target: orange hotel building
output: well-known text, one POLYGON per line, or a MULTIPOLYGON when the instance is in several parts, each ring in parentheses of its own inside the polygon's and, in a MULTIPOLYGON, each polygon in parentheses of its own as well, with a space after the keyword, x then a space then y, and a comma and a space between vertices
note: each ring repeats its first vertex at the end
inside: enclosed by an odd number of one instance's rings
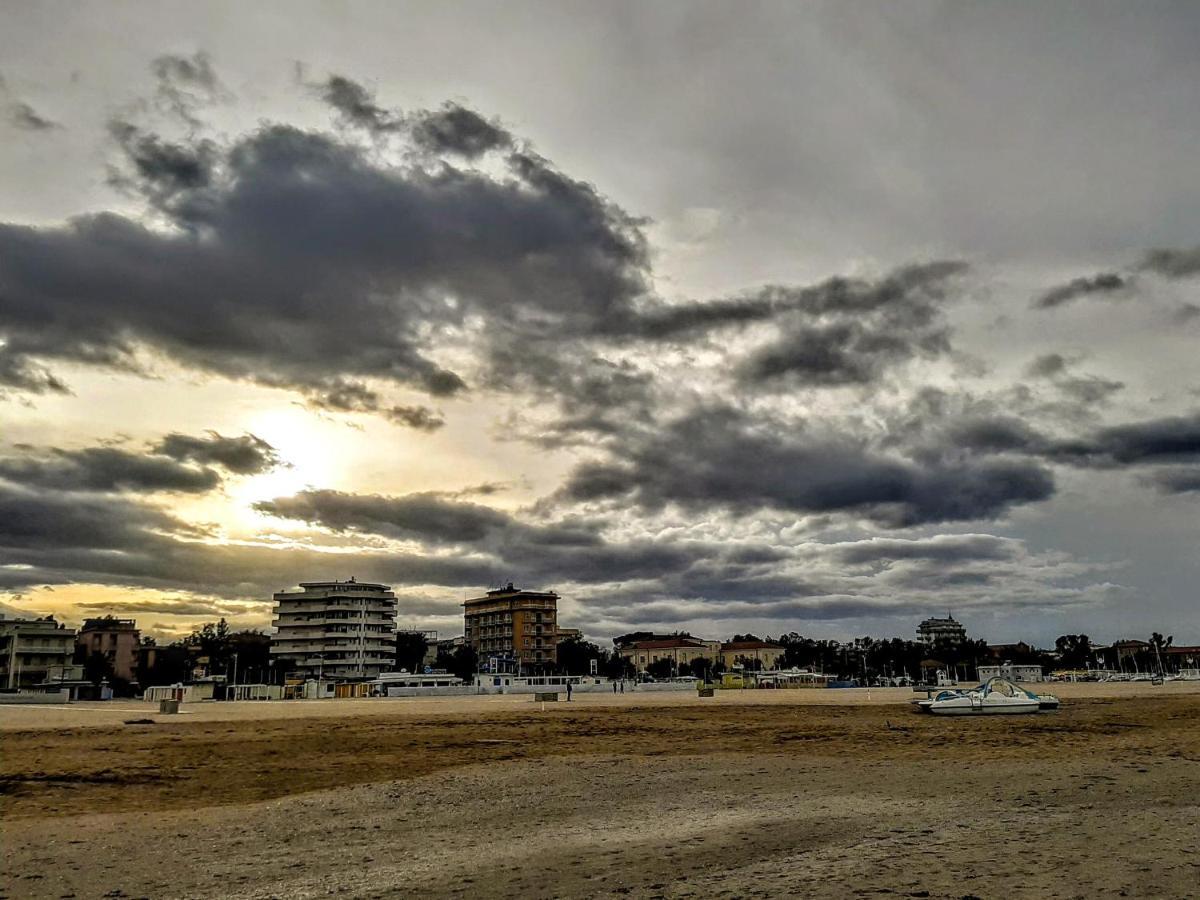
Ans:
POLYGON ((557 593, 519 590, 510 583, 504 588, 490 591, 484 596, 464 601, 464 638, 474 650, 482 670, 490 658, 516 661, 522 671, 555 664, 557 659, 557 604, 559 597, 557 593))

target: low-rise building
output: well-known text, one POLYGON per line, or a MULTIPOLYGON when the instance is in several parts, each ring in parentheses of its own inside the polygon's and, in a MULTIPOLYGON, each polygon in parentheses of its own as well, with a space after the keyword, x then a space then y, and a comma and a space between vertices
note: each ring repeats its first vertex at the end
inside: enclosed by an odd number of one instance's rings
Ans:
POLYGON ((107 659, 115 677, 131 682, 136 680, 140 639, 140 634, 133 619, 122 619, 110 616, 86 619, 75 639, 75 658, 78 663, 83 663, 89 655, 98 654, 107 659))
POLYGON ((727 668, 741 667, 748 670, 772 670, 777 669, 785 653, 785 648, 775 643, 757 640, 734 641, 721 644, 720 651, 721 660, 727 668))
POLYGON ((618 649, 621 657, 631 664, 638 673, 644 672, 652 665, 663 660, 670 660, 673 665, 673 671, 677 673, 686 671, 694 660, 701 659, 714 663, 720 658, 721 643, 687 636, 676 636, 667 638, 638 641, 618 649))
POLYGON ((76 681, 82 679, 82 667, 74 665, 75 631, 58 622, 53 616, 29 619, 0 617, 0 684, 9 690, 43 684, 76 681))
POLYGON ((977 667, 977 676, 981 682, 993 677, 1001 677, 1016 682, 1040 682, 1045 680, 1041 665, 1028 665, 1006 663, 996 665, 982 665, 977 667))

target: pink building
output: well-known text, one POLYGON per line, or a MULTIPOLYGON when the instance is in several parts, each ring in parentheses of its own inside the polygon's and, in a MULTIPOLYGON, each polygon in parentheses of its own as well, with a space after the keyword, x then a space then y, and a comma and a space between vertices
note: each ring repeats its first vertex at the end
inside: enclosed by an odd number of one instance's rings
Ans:
POLYGON ((112 666, 114 676, 129 681, 135 681, 140 641, 140 634, 133 619, 121 619, 110 616, 85 620, 76 638, 76 657, 82 664, 93 652, 106 656, 112 666))

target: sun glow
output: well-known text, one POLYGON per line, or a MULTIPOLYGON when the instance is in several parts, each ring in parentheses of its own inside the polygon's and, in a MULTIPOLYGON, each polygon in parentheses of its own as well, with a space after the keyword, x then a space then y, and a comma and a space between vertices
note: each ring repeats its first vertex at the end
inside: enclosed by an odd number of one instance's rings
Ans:
POLYGON ((296 493, 307 488, 328 487, 337 484, 344 474, 344 461, 348 456, 348 448, 338 446, 344 441, 344 429, 323 421, 298 407, 283 407, 260 412, 247 422, 245 429, 271 444, 279 453, 281 466, 271 471, 232 482, 226 487, 229 500, 224 521, 227 526, 240 532, 259 532, 269 523, 271 530, 278 530, 285 524, 276 519, 264 516, 253 509, 254 503, 296 493))

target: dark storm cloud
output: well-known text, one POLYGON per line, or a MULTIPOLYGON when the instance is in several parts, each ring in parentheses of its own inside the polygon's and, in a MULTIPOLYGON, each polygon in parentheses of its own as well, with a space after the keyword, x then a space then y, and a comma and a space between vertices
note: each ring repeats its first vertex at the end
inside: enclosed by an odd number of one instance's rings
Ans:
POLYGON ((1200 461, 1200 413, 1126 423, 1098 428, 1075 436, 1059 437, 1048 434, 1015 417, 999 415, 983 415, 956 420, 941 431, 946 447, 978 453, 1013 453, 1039 457, 1046 461, 1084 468, 1114 468, 1165 465, 1200 461))
POLYGON ((328 552, 306 547, 208 543, 204 532, 179 520, 156 507, 121 497, 25 490, 0 483, 0 566, 13 577, 7 580, 14 587, 63 582, 93 582, 131 586, 162 586, 240 598, 261 596, 303 580, 326 578, 349 567, 362 578, 400 584, 480 585, 496 574, 494 562, 482 559, 437 557, 425 554, 363 552, 352 554, 328 552))
POLYGON ((209 185, 214 175, 217 152, 214 144, 201 140, 186 144, 165 141, 155 134, 147 134, 132 124, 115 120, 110 126, 110 132, 121 147, 132 170, 131 176, 115 171, 109 180, 116 185, 131 187, 139 191, 160 208, 178 195, 189 195, 209 185))
POLYGON ((137 549, 147 541, 157 540, 156 532, 162 531, 195 534, 195 530, 159 509, 126 499, 30 490, 0 483, 0 546, 11 553, 0 553, 4 564, 23 563, 27 557, 20 554, 14 558, 10 551, 17 550, 40 554, 52 559, 58 552, 74 548, 85 547, 100 554, 137 549))
POLYGON ((110 213, 81 217, 57 228, 0 224, 1 371, 19 371, 31 361, 59 359, 136 370, 135 355, 144 346, 165 354, 183 365, 318 395, 356 376, 421 387, 435 396, 462 391, 465 381, 430 358, 430 342, 471 315, 499 322, 511 333, 542 332, 562 337, 590 334, 647 290, 648 250, 638 224, 584 183, 571 180, 528 151, 508 155, 506 175, 450 168, 394 167, 379 162, 365 150, 325 134, 267 125, 212 157, 204 143, 172 144, 137 131, 125 143, 136 182, 176 227, 153 230, 129 218, 110 213))
POLYGON ((1188 416, 1168 417, 1107 427, 1081 438, 1052 441, 1042 451, 1046 457, 1076 465, 1104 467, 1191 462, 1200 459, 1200 413, 1188 416))
POLYGON ((213 490, 221 484, 222 475, 214 466, 239 475, 259 474, 281 464, 278 455, 269 444, 252 435, 230 438, 210 431, 206 436, 170 434, 144 452, 106 446, 77 449, 17 447, 18 454, 0 458, 0 478, 24 486, 57 491, 112 492, 168 492, 201 493, 213 490))
POLYGON ((837 279, 797 295, 795 311, 780 320, 780 335, 757 348, 738 369, 742 382, 759 384, 784 380, 804 386, 829 386, 870 383, 878 379, 887 368, 917 357, 933 358, 950 350, 949 329, 943 318, 942 305, 947 296, 948 280, 966 269, 961 262, 943 261, 902 268, 877 282, 837 279))
POLYGON ((571 474, 562 495, 573 501, 620 500, 651 511, 673 503, 687 510, 721 506, 743 516, 767 508, 804 514, 839 512, 867 518, 892 528, 924 523, 991 518, 1004 514, 1011 506, 1048 499, 1054 492, 1053 478, 1045 468, 1027 461, 990 460, 934 461, 925 465, 875 452, 862 441, 843 434, 817 435, 767 420, 757 420, 726 405, 695 409, 650 435, 630 440, 613 451, 613 461, 580 464, 571 474))
POLYGON ((489 533, 509 527, 513 521, 505 513, 477 504, 452 501, 439 494, 412 494, 401 497, 355 494, 329 490, 303 492, 292 496, 256 503, 254 508, 261 512, 285 518, 297 519, 339 531, 349 529, 371 532, 391 537, 412 538, 440 543, 471 543, 483 540, 489 533))
POLYGON ((436 157, 447 153, 474 160, 490 151, 512 149, 516 142, 513 136, 496 120, 488 120, 475 111, 456 103, 448 102, 436 110, 419 110, 407 115, 398 110, 387 109, 378 103, 373 92, 363 85, 345 76, 333 74, 324 82, 314 86, 322 100, 335 110, 342 121, 376 135, 403 134, 409 138, 416 149, 436 157))
POLYGON ((1107 295, 1125 289, 1129 284, 1128 278, 1118 273, 1111 272, 1089 277, 1081 277, 1053 288, 1035 298, 1032 304, 1034 308, 1049 309, 1064 305, 1080 298, 1093 295, 1107 295))
POLYGON ((268 442, 252 434, 246 434, 236 437, 226 437, 212 430, 201 436, 173 433, 166 436, 154 447, 155 452, 181 461, 188 461, 205 465, 217 465, 235 474, 244 475, 256 474, 270 470, 280 464, 278 453, 268 442))
POLYGON ((338 75, 331 75, 319 88, 322 99, 334 109, 348 123, 377 133, 382 132, 397 131, 405 126, 402 118, 378 105, 372 93, 362 85, 348 78, 338 75))
POLYGON ((811 286, 772 285, 742 296, 703 302, 688 302, 673 304, 654 303, 624 317, 614 317, 606 325, 613 334, 655 340, 678 340, 729 327, 741 326, 775 318, 787 313, 795 313, 797 322, 810 323, 833 320, 857 322, 876 317, 880 324, 892 324, 908 329, 927 326, 940 315, 935 306, 946 298, 950 279, 967 271, 967 264, 961 261, 943 260, 904 266, 878 280, 835 277, 811 286))
POLYGON ((446 103, 439 110, 422 112, 416 115, 411 123, 413 138, 418 146, 434 154, 453 153, 469 159, 475 159, 490 151, 508 149, 514 145, 513 136, 496 121, 489 121, 475 111, 454 103, 446 103))
POLYGON ((433 548, 456 547, 472 554, 487 554, 494 577, 512 577, 547 584, 569 580, 579 582, 605 582, 639 578, 670 578, 685 572, 702 560, 717 560, 732 571, 744 569, 749 563, 727 548, 696 542, 616 541, 603 538, 601 521, 567 518, 554 521, 526 520, 509 513, 436 493, 411 494, 397 497, 355 494, 324 490, 306 492, 256 504, 257 511, 342 531, 352 531, 420 541, 433 548))
POLYGON ((212 469, 183 465, 173 459, 163 456, 141 454, 112 447, 93 447, 79 450, 52 449, 41 454, 12 458, 0 458, 0 478, 25 486, 58 491, 151 491, 202 493, 212 490, 220 484, 220 475, 212 469))
POLYGON ((16 127, 25 130, 39 132, 53 131, 62 127, 60 124, 39 114, 29 103, 17 101, 10 104, 9 109, 9 120, 16 127))

